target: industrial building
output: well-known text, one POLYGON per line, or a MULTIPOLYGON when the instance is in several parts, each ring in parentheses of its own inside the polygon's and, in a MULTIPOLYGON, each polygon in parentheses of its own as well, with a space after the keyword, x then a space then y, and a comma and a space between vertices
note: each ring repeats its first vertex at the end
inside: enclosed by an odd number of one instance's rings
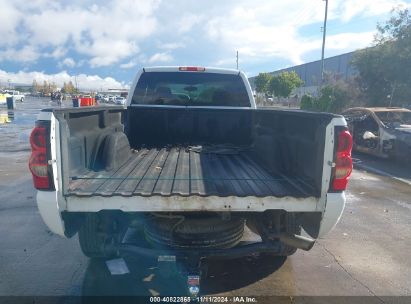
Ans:
MULTIPOLYGON (((303 81, 304 85, 296 90, 295 93, 299 96, 306 94, 310 94, 314 95, 318 92, 318 88, 321 81, 321 60, 311 62, 287 68, 276 71, 269 73, 273 75, 279 74, 283 72, 288 72, 295 71, 303 81)), ((357 73, 353 66, 350 63, 354 52, 351 52, 327 58, 324 59, 324 70, 345 79, 355 75, 357 73)), ((253 83, 253 77, 249 80, 253 83)))

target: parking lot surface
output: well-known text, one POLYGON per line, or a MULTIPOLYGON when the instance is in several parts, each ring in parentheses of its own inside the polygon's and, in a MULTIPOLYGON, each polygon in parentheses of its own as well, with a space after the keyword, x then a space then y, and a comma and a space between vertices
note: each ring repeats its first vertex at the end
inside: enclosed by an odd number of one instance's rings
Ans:
MULTIPOLYGON (((378 303, 385 301, 385 296, 411 296, 411 240, 411 185, 393 177, 409 179, 407 168, 398 168, 386 175, 359 167, 353 173, 347 194, 347 204, 341 220, 334 230, 324 238, 319 240, 310 252, 299 251, 288 259, 268 256, 251 257, 226 261, 209 261, 210 268, 202 283, 203 294, 238 296, 366 296, 378 303)), ((154 261, 137 257, 125 260, 131 273, 118 276, 110 275, 104 260, 90 260, 83 256, 79 247, 77 237, 67 240, 52 234, 42 222, 35 203, 35 193, 27 167, 29 152, 28 137, 39 109, 46 106, 55 106, 47 100, 28 98, 24 104, 18 104, 16 110, 10 112, 1 107, 0 114, 9 116, 8 122, 0 124, 0 199, 0 227, 1 239, 0 262, 0 295, 56 296, 67 295, 150 295, 167 294, 182 295, 185 290, 185 281, 173 273, 169 277, 165 276, 154 261)), ((385 167, 378 167, 378 160, 370 160, 361 155, 355 155, 359 159, 364 158, 367 165, 383 171, 385 167)))

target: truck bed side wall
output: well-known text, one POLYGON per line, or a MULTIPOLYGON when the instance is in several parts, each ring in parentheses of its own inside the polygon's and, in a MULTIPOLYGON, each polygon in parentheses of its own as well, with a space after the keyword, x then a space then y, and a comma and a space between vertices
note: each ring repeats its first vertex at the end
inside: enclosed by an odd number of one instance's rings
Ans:
POLYGON ((63 187, 65 191, 68 189, 69 176, 86 173, 88 170, 96 166, 97 157, 100 148, 106 136, 115 132, 123 132, 124 128, 122 122, 122 115, 123 109, 111 107, 102 107, 98 108, 91 108, 69 109, 55 110, 54 114, 59 121, 61 126, 61 133, 63 168, 63 187))
POLYGON ((325 144, 325 133, 326 127, 334 116, 332 114, 318 113, 313 113, 298 111, 286 111, 256 110, 254 114, 254 127, 255 159, 271 171, 279 173, 293 180, 298 180, 311 187, 315 196, 319 197, 321 193, 323 164, 325 144))

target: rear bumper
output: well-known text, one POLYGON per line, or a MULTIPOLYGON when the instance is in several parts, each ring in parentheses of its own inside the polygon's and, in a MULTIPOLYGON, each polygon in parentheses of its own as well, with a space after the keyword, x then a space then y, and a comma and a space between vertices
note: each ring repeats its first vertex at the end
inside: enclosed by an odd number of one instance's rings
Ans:
POLYGON ((323 237, 332 230, 339 221, 343 212, 345 205, 346 199, 344 191, 339 193, 327 193, 327 198, 325 211, 324 211, 321 223, 318 237, 323 237))
POLYGON ((63 219, 62 221, 60 210, 59 211, 57 192, 55 191, 37 191, 37 203, 40 214, 44 222, 52 232, 61 236, 65 237, 64 230, 65 232, 64 224, 63 219))

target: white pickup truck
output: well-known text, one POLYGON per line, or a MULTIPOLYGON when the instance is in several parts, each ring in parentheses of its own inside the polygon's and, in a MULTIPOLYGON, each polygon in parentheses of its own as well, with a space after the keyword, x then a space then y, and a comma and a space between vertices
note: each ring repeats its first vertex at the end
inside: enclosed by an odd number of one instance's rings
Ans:
POLYGON ((24 102, 25 97, 26 96, 22 94, 18 91, 14 90, 7 90, 6 93, 13 97, 13 100, 16 101, 24 102))
POLYGON ((37 202, 42 218, 51 231, 64 237, 71 237, 78 232, 81 249, 88 257, 109 257, 132 254, 153 255, 165 260, 187 259, 195 265, 206 256, 229 258, 262 252, 285 256, 293 254, 297 248, 310 250, 315 240, 330 231, 340 218, 345 204, 345 191, 352 168, 351 152, 352 139, 342 116, 325 113, 314 113, 296 110, 257 109, 247 77, 238 70, 191 67, 154 67, 141 70, 136 76, 125 106, 99 106, 95 107, 47 109, 41 112, 31 135, 32 154, 29 165, 37 193, 37 202), (254 242, 243 242, 244 229, 249 229, 260 237, 254 242), (129 233, 143 236, 137 241, 130 241, 129 233))

